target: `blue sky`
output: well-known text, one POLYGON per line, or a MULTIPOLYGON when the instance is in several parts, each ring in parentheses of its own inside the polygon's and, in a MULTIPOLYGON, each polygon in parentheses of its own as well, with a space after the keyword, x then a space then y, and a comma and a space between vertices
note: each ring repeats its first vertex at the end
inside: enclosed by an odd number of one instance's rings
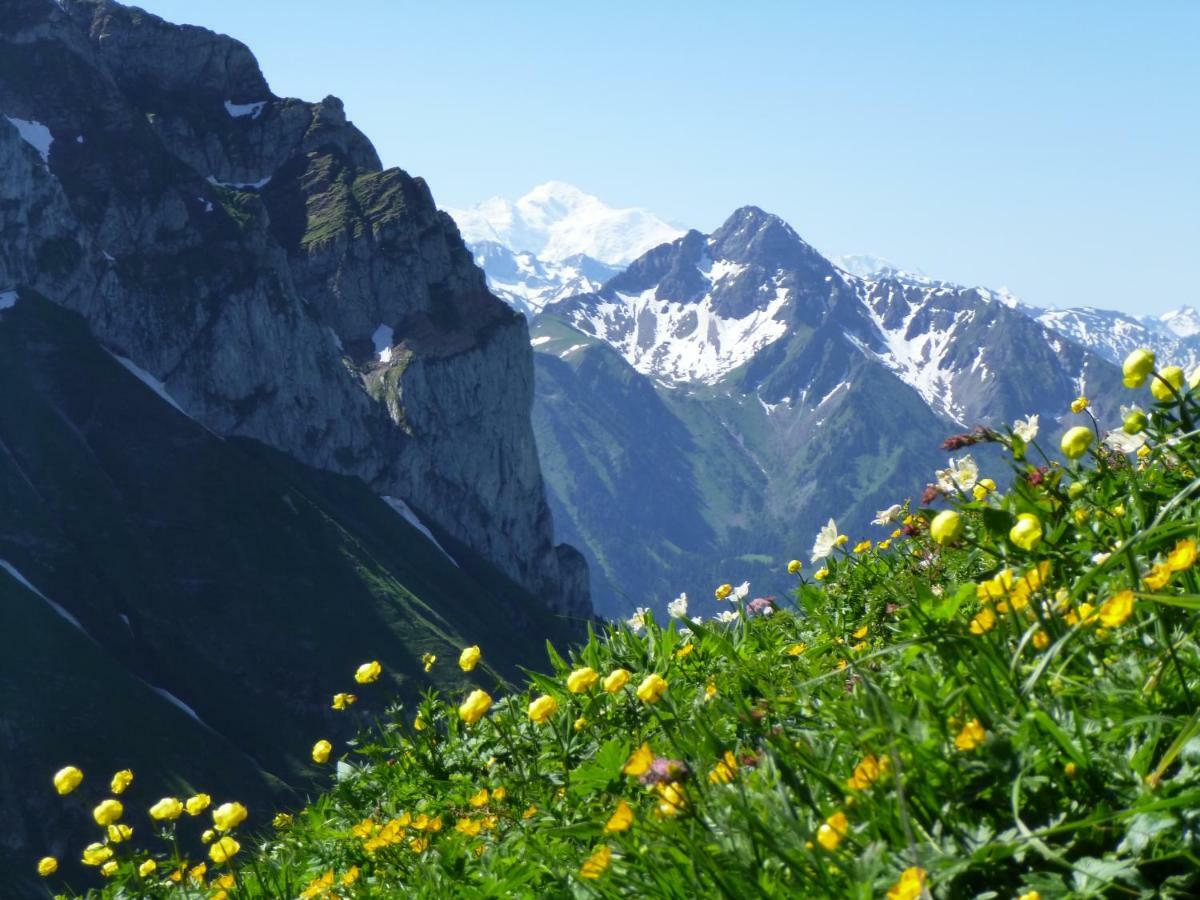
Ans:
POLYGON ((252 46, 276 94, 316 99, 331 93, 344 99, 348 114, 374 141, 384 161, 428 178, 440 206, 463 206, 496 194, 513 197, 550 178, 569 181, 613 204, 643 206, 674 222, 710 231, 735 208, 750 202, 785 217, 809 242, 830 255, 868 251, 935 276, 1009 289, 1037 305, 1094 305, 1156 313, 1199 300, 1188 277, 1200 250, 1200 3, 730 3, 622 2, 413 3, 393 1, 148 0, 140 5, 165 17, 230 33, 252 46))

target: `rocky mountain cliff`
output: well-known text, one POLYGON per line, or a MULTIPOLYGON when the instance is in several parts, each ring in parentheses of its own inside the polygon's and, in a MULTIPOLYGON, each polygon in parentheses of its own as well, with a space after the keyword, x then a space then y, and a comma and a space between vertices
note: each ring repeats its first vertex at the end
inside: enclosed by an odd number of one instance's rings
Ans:
POLYGON ((489 293, 451 218, 437 211, 427 184, 397 169, 383 169, 369 141, 348 121, 336 97, 314 103, 275 97, 246 46, 199 28, 181 27, 107 0, 11 0, 0 24, 0 197, 0 285, 26 285, 84 315, 101 342, 155 376, 183 408, 218 434, 253 437, 313 465, 360 477, 378 493, 401 497, 420 515, 473 548, 556 610, 581 617, 589 614, 585 566, 573 549, 555 543, 529 419, 534 375, 524 321, 489 293))

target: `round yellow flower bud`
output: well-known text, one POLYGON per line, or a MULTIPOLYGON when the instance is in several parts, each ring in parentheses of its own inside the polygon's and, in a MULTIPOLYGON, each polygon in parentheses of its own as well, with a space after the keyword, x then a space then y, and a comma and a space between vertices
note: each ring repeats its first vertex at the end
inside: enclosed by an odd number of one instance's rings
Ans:
POLYGON ((787 568, 788 574, 795 575, 801 572, 803 565, 801 560, 794 559, 788 562, 787 568))
POLYGON ((1150 383, 1151 392, 1155 399, 1161 402, 1168 402, 1175 399, 1176 394, 1182 391, 1185 381, 1184 371, 1178 366, 1167 366, 1150 383))
POLYGON ((558 709, 558 704, 554 697, 547 695, 541 695, 530 703, 528 712, 530 720, 537 724, 545 724, 558 709))
POLYGON ((161 799, 150 808, 149 813, 152 818, 159 821, 169 821, 177 819, 182 813, 184 808, 182 803, 176 798, 171 797, 161 799))
POLYGON ((1041 523, 1036 515, 1029 513, 1022 513, 1018 515, 1016 524, 1010 529, 1009 536, 1012 543, 1023 550, 1030 551, 1042 540, 1043 532, 1041 523))
POLYGON ((477 689, 471 692, 466 699, 460 706, 458 711, 460 719, 468 725, 472 725, 479 721, 486 713, 492 704, 492 698, 485 691, 477 689))
POLYGON ((93 843, 87 846, 82 854, 81 860, 85 865, 92 866, 100 866, 111 858, 113 854, 112 849, 100 843, 93 843))
POLYGON ((132 783, 135 777, 130 769, 124 769, 114 774, 111 780, 110 786, 111 790, 114 795, 121 795, 132 783))
POLYGON ((58 862, 56 857, 48 856, 43 858, 38 862, 37 869, 38 874, 43 877, 47 877, 55 873, 58 869, 58 862))
POLYGON ((377 681, 380 676, 382 670, 381 665, 378 661, 372 661, 360 665, 356 671, 355 676, 355 681, 361 684, 368 684, 377 681))
POLYGON ((211 803, 211 796, 205 793, 197 793, 185 801, 185 811, 191 816, 197 816, 207 809, 211 803))
POLYGON ((571 672, 567 679, 567 684, 568 690, 572 693, 577 694, 585 692, 593 687, 599 680, 598 674, 590 667, 582 667, 571 672))
POLYGON ((157 868, 157 864, 155 860, 149 859, 139 865, 137 870, 140 877, 145 878, 149 876, 155 872, 157 868))
POLYGON ((1083 482, 1079 481, 1074 481, 1068 488, 1068 496, 1071 500, 1075 500, 1085 492, 1086 488, 1083 482))
POLYGON ((238 853, 240 849, 240 844, 232 837, 227 835, 222 837, 211 845, 209 851, 209 857, 214 863, 221 864, 226 862, 238 853))
POLYGON ((1134 409, 1127 414, 1123 422, 1122 428, 1124 432, 1131 435, 1135 435, 1144 431, 1149 421, 1145 412, 1139 409, 1134 409))
POLYGON ((332 751, 332 744, 327 740, 322 739, 314 744, 311 754, 313 762, 319 764, 323 764, 327 762, 332 751))
POLYGON ((471 672, 476 666, 480 660, 482 655, 480 648, 476 645, 472 645, 462 650, 459 660, 459 666, 462 671, 467 672, 471 672))
POLYGON ((1067 430, 1060 441, 1061 451, 1070 459, 1075 460, 1086 453, 1094 438, 1093 432, 1090 428, 1083 426, 1076 426, 1067 430))
POLYGON ((946 510, 936 515, 930 526, 930 534, 939 545, 944 545, 952 543, 960 538, 963 532, 963 524, 960 514, 953 510, 946 510))
POLYGON ((234 829, 247 818, 248 812, 245 806, 238 802, 227 802, 216 808, 213 812, 213 820, 217 830, 224 832, 234 829))
POLYGON ((1124 385, 1128 388, 1134 388, 1141 387, 1154 368, 1156 360, 1155 354, 1151 351, 1146 349, 1136 349, 1127 356, 1123 364, 1124 385))
POLYGON ((211 843, 216 836, 216 832, 212 829, 207 829, 202 832, 200 840, 202 844, 206 845, 211 843))
POLYGON ((81 770, 74 766, 67 766, 56 773, 53 777, 53 781, 56 791, 61 795, 67 795, 76 789, 81 783, 83 779, 83 774, 81 770))
POLYGON ((93 809, 93 817, 97 824, 101 826, 107 826, 119 821, 123 814, 123 806, 120 801, 110 798, 104 800, 93 809))
POLYGON ((637 689, 636 694, 639 700, 648 705, 657 703, 668 688, 668 682, 655 672, 645 677, 637 689))
POLYGON ((627 670, 623 668, 617 668, 604 678, 603 683, 604 691, 614 694, 623 688, 629 681, 631 677, 631 673, 627 670))
POLYGON ((1085 396, 1080 396, 1071 403, 1071 411, 1076 414, 1081 413, 1089 407, 1089 399, 1085 396))
POLYGON ((107 878, 110 878, 116 875, 119 869, 119 863, 115 860, 110 860, 102 865, 100 868, 101 875, 107 878))

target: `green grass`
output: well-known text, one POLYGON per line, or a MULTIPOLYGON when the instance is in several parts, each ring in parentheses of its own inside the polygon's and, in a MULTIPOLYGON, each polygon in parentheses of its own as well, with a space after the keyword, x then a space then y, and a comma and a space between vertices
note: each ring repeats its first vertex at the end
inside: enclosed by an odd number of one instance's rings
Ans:
MULTIPOLYGON (((1084 461, 1059 467, 1007 433, 992 435, 1013 470, 1008 492, 953 494, 880 529, 866 550, 851 538, 824 561, 822 573, 798 572, 793 603, 778 603, 771 614, 734 592, 732 621, 607 626, 564 659, 550 650, 551 673, 488 686, 496 702, 475 722, 462 714, 465 691, 429 692, 420 703, 394 703, 378 687, 359 688, 359 737, 335 743, 336 770, 327 790, 295 817, 267 829, 261 815, 240 839, 243 848, 231 865, 208 865, 232 898, 296 896, 549 897, 1192 897, 1200 890, 1197 826, 1200 821, 1200 630, 1196 556, 1200 453, 1191 425, 1200 405, 1190 392, 1183 401, 1154 404, 1146 449, 1133 458, 1095 447, 1084 461), (570 685, 589 670, 603 676, 622 667, 633 677, 611 693, 600 684, 570 685), (1010 530, 1021 514, 1037 516, 1042 537, 1019 544, 1010 530), (661 697, 647 693, 653 675, 667 682, 661 697), (555 708, 535 722, 540 704, 555 708)), ((105 896, 173 896, 171 883, 132 874, 146 853, 123 854, 105 896)), ((177 858, 168 840, 158 855, 159 873, 204 859, 204 845, 186 841, 177 858)), ((328 690, 355 689, 348 670, 328 690)))

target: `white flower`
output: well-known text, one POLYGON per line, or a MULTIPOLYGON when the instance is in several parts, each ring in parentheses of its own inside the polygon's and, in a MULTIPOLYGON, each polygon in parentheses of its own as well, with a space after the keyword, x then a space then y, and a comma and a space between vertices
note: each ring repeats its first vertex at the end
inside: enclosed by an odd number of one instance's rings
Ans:
POLYGON ((977 482, 979 475, 979 469, 973 458, 969 453, 960 458, 952 460, 947 469, 937 471, 936 476, 939 487, 944 493, 950 493, 956 490, 969 491, 977 482))
POLYGON ((681 627, 678 631, 679 635, 684 637, 691 636, 693 633, 691 629, 686 627, 681 627))
POLYGON ((1026 442, 1030 442, 1037 436, 1039 429, 1039 415, 1033 414, 1024 419, 1018 419, 1013 424, 1013 430, 1014 434, 1026 442))
POLYGON ((1130 435, 1119 429, 1108 433, 1104 440, 1104 445, 1117 452, 1124 454, 1134 453, 1146 444, 1147 439, 1144 434, 1130 435))
POLYGON ((894 504, 887 509, 877 512, 876 517, 871 523, 877 525, 886 525, 895 522, 900 518, 902 508, 900 504, 894 504))
POLYGON ((698 624, 696 625, 702 624, 703 620, 703 616, 698 615, 693 617, 689 620, 694 624, 698 624))
POLYGON ((774 606, 765 606, 761 612, 761 615, 765 617, 773 614, 774 610, 774 606))
POLYGON ((825 526, 819 531, 812 550, 811 562, 815 563, 819 560, 830 556, 835 546, 838 535, 838 529, 835 520, 831 518, 825 526))
POLYGON ((688 601, 686 593, 682 593, 679 597, 667 604, 667 612, 671 618, 682 619, 687 618, 688 605, 688 601))
POLYGON ((646 616, 649 611, 647 607, 638 607, 630 618, 626 620, 626 624, 636 633, 640 633, 644 629, 646 622, 646 616))
POLYGON ((749 592, 750 583, 747 580, 735 588, 731 596, 731 601, 734 602, 745 599, 749 592))
POLYGON ((725 623, 731 622, 737 619, 739 614, 737 610, 725 610, 717 614, 716 619, 718 622, 725 623))
POLYGON ((1098 552, 1091 557, 1091 560, 1094 564, 1099 565, 1107 561, 1112 554, 1108 552, 1098 552))

